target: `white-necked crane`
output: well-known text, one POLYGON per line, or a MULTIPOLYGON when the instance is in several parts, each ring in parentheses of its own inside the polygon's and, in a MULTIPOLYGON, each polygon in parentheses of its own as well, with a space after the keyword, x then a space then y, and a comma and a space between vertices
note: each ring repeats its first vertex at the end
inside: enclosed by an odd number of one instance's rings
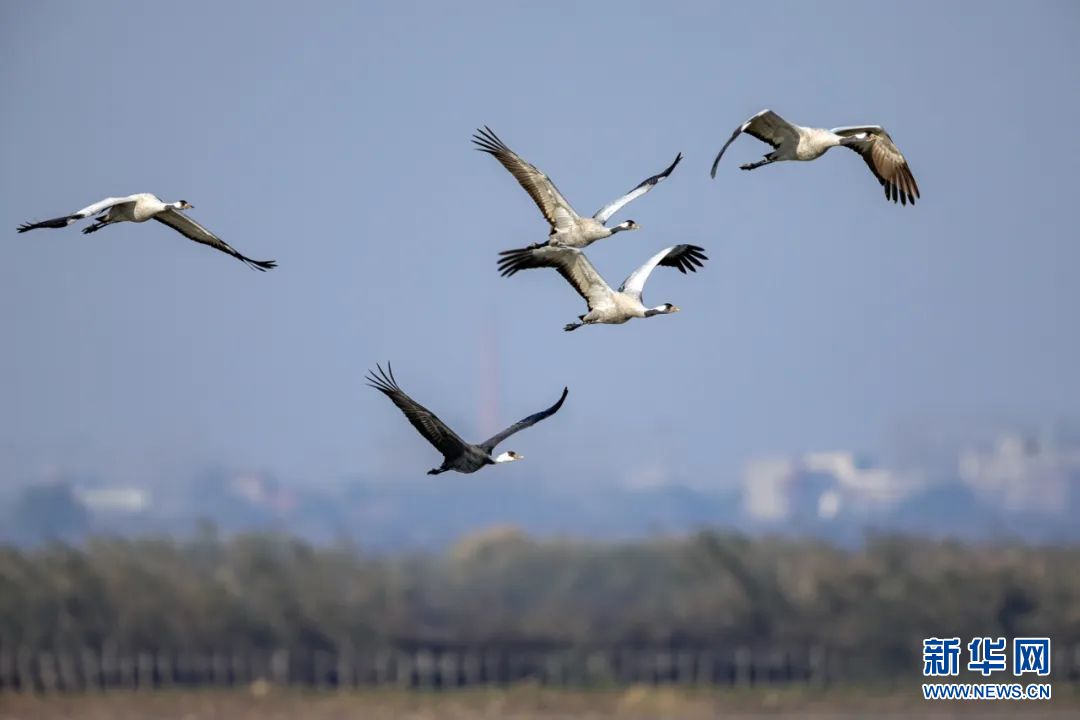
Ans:
POLYGON ((717 166, 726 149, 740 134, 745 133, 771 145, 774 149, 760 161, 739 166, 744 170, 752 170, 774 162, 791 160, 808 161, 818 158, 832 147, 841 146, 847 147, 859 153, 884 189, 886 198, 904 205, 913 204, 920 196, 918 187, 905 158, 883 127, 875 125, 840 127, 829 129, 803 127, 790 123, 771 110, 767 109, 759 112, 740 125, 733 133, 718 153, 711 169, 711 176, 715 177, 717 166))
POLYGON ((105 213, 95 218, 95 222, 81 230, 85 234, 93 233, 108 225, 120 222, 131 222, 140 223, 153 219, 167 225, 193 241, 203 244, 235 257, 255 269, 263 271, 277 267, 274 260, 262 261, 254 260, 242 254, 181 211, 194 207, 184 199, 167 204, 151 193, 139 193, 130 196, 107 198, 67 215, 35 223, 24 223, 17 228, 19 233, 42 228, 62 228, 98 213, 105 213))
POLYGON ((611 227, 606 227, 606 222, 625 205, 648 192, 657 184, 668 177, 682 159, 680 152, 672 163, 661 172, 644 180, 627 193, 601 208, 591 217, 582 217, 576 212, 547 175, 512 151, 489 127, 476 132, 473 140, 478 150, 491 154, 514 176, 534 201, 551 227, 546 243, 535 244, 529 247, 555 246, 583 248, 598 240, 609 237, 620 231, 640 229, 638 224, 630 219, 611 227))
POLYGON ((524 457, 515 451, 506 451, 492 458, 494 448, 513 434, 532 426, 558 412, 567 396, 569 390, 565 387, 559 400, 549 408, 529 416, 508 427, 490 438, 478 444, 467 443, 433 413, 412 399, 399 387, 389 364, 386 372, 377 364, 377 372, 369 372, 367 379, 370 386, 385 394, 402 412, 418 432, 445 457, 440 467, 429 470, 428 474, 434 475, 451 470, 462 473, 473 473, 487 465, 498 464, 520 460, 524 457))
POLYGON ((617 291, 610 288, 581 249, 555 246, 505 251, 499 265, 503 276, 510 276, 521 270, 544 267, 555 268, 570 285, 586 300, 589 312, 578 317, 580 322, 567 324, 563 330, 571 331, 588 324, 621 324, 633 319, 678 312, 680 308, 668 302, 652 308, 644 306, 642 299, 643 288, 653 269, 659 265, 676 268, 685 274, 688 270, 695 273, 707 258, 702 247, 681 244, 661 250, 627 277, 617 291))

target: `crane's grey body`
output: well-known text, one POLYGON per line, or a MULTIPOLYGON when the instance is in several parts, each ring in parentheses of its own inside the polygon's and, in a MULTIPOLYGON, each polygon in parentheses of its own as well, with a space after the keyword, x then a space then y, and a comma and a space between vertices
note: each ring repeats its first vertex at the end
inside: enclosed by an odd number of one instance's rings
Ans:
POLYGON ((779 161, 810 161, 820 157, 833 147, 845 146, 860 154, 883 188, 887 199, 906 205, 914 203, 919 196, 919 190, 906 160, 883 127, 875 125, 841 127, 830 129, 804 127, 789 122, 767 108, 759 112, 736 128, 719 152, 711 168, 711 176, 715 177, 718 164, 728 146, 743 132, 773 146, 773 151, 765 155, 761 161, 740 165, 742 170, 752 170, 779 161))
POLYGON ((546 244, 556 246, 575 248, 584 248, 596 241, 607 238, 625 229, 636 229, 636 227, 626 227, 619 225, 609 228, 602 223, 590 217, 591 218, 579 218, 567 227, 553 228, 549 234, 546 244))
POLYGON ((485 451, 477 446, 469 444, 463 447, 461 454, 452 459, 445 459, 441 466, 428 471, 428 474, 438 474, 451 470, 467 474, 475 472, 485 466, 496 464, 489 451, 485 451))
POLYGON ((640 227, 631 219, 610 227, 605 224, 618 210, 633 200, 648 192, 658 183, 668 177, 681 160, 681 152, 668 168, 644 180, 627 193, 601 208, 591 217, 582 217, 573 208, 547 175, 512 151, 490 128, 485 127, 474 135, 474 142, 478 150, 491 154, 513 175, 532 198, 550 225, 550 231, 546 243, 533 244, 528 249, 546 246, 573 248, 584 248, 595 242, 625 230, 635 230, 640 227))
POLYGON ((649 310, 639 299, 620 292, 614 292, 607 295, 594 305, 590 305, 590 311, 579 318, 583 324, 622 324, 632 319, 646 317, 649 310))
POLYGON ((140 193, 129 197, 128 201, 118 203, 108 208, 105 214, 98 221, 101 225, 119 222, 132 222, 139 223, 147 221, 170 207, 180 208, 179 204, 167 204, 151 193, 140 193))
POLYGON ((707 259, 701 247, 683 244, 666 248, 655 255, 630 275, 617 290, 613 290, 603 279, 583 252, 576 248, 545 246, 501 252, 500 269, 505 277, 522 270, 543 267, 555 268, 587 302, 588 312, 578 317, 580 322, 567 324, 563 330, 572 331, 583 325, 600 324, 622 324, 632 319, 679 312, 679 308, 668 302, 650 309, 642 303, 642 294, 645 283, 654 268, 659 265, 675 267, 685 274, 688 270, 695 272, 707 259))
POLYGON ((493 458, 492 453, 497 445, 512 435, 535 424, 557 412, 561 408, 569 390, 565 387, 560 398, 553 406, 525 418, 478 444, 467 443, 433 413, 409 397, 397 384, 391 368, 388 364, 387 373, 377 366, 378 374, 371 372, 368 376, 368 384, 386 395, 403 413, 416 430, 445 457, 440 467, 429 470, 428 474, 434 475, 451 470, 462 473, 472 473, 488 465, 519 460, 523 457, 514 451, 507 451, 493 458))
POLYGON ((793 141, 782 142, 773 152, 767 154, 763 162, 743 164, 740 168, 746 170, 753 169, 772 162, 783 161, 811 161, 818 158, 830 149, 843 144, 844 139, 827 129, 792 126, 796 132, 793 141))
POLYGON ((785 156, 775 158, 788 160, 805 161, 813 160, 823 155, 826 151, 843 143, 843 138, 826 129, 797 126, 798 134, 798 140, 790 157, 786 156, 789 146, 782 146, 785 150, 785 156))

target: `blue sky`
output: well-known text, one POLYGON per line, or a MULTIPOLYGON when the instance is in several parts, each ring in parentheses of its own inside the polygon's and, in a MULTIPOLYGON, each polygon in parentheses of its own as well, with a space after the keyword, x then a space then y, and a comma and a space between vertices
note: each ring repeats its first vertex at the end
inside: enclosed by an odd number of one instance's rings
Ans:
POLYGON ((718 3, 116 3, 9 2, 0 7, 0 225, 9 228, 0 263, 0 468, 100 468, 129 478, 208 461, 264 469, 307 482, 349 474, 415 478, 439 459, 388 402, 362 383, 365 369, 390 359, 404 389, 474 441, 571 391, 562 413, 507 443, 528 461, 498 470, 510 481, 565 482, 648 477, 720 485, 731 481, 751 456, 835 447, 882 451, 900 428, 930 428, 941 422, 1043 423, 1073 416, 1080 406, 1076 202, 1080 145, 1070 139, 1079 116, 1080 8, 1075 3, 923 2, 862 6, 790 3, 761 7, 718 3), (683 152, 686 158, 669 180, 619 214, 643 227, 590 248, 590 258, 613 284, 664 245, 687 241, 705 246, 712 262, 694 277, 659 269, 645 290, 648 303, 678 303, 681 314, 564 334, 583 304, 555 273, 535 271, 504 280, 495 271, 496 251, 544 239, 547 227, 527 196, 494 160, 471 149, 471 131, 484 123, 553 178, 580 212, 592 212, 683 152), (805 126, 883 123, 908 157, 924 197, 913 209, 890 205, 858 156, 838 148, 813 164, 782 164, 746 174, 737 168, 768 149, 750 137, 738 139, 710 181, 710 161, 735 125, 766 106, 805 126), (272 273, 255 273, 156 224, 118 226, 86 238, 74 228, 15 235, 19 222, 56 216, 103 197, 146 191, 194 203, 193 216, 245 253, 280 262, 272 273))

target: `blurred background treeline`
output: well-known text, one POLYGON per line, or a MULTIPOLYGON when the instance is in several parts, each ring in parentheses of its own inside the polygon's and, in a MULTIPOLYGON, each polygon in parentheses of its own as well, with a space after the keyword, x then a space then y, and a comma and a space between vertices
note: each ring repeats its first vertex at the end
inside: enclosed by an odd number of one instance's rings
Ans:
POLYGON ((168 653, 290 650, 297 653, 384 649, 580 651, 647 649, 677 652, 786 650, 801 656, 820 651, 842 660, 843 672, 864 678, 921 672, 921 639, 932 636, 1052 636, 1056 648, 1070 652, 1080 640, 1080 548, 997 542, 934 541, 898 535, 868 537, 855 548, 820 541, 711 532, 622 542, 534 539, 512 527, 496 527, 464 537, 444 551, 371 554, 347 542, 315 544, 276 532, 223 536, 207 522, 188 539, 94 537, 83 543, 0 547, 0 650, 27 652, 95 651, 168 653))

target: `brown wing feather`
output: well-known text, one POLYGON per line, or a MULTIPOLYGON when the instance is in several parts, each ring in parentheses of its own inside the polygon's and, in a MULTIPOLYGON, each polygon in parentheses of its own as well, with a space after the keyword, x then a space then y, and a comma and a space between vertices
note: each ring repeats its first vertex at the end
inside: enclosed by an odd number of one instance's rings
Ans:
POLYGON ((874 135, 868 152, 861 153, 871 170, 886 189, 893 202, 899 200, 901 204, 914 204, 919 195, 919 190, 905 158, 887 136, 874 135))
POLYGON ((235 257, 256 270, 264 271, 276 267, 276 262, 272 260, 262 261, 252 259, 244 255, 190 217, 175 209, 170 208, 153 216, 158 221, 174 229, 193 241, 203 244, 235 257))
POLYGON ((710 175, 715 178, 717 167, 725 151, 740 134, 745 133, 768 144, 776 150, 786 140, 797 142, 797 133, 793 126, 773 111, 767 109, 759 112, 737 127, 718 153, 711 168, 710 175))
POLYGON ((556 269, 560 274, 588 304, 591 309, 610 295, 611 289, 599 274, 583 252, 577 249, 557 246, 542 246, 537 248, 525 248, 504 251, 500 253, 499 268, 503 276, 510 276, 521 270, 548 267, 556 269))
POLYGON ((381 365, 377 365, 378 374, 370 371, 367 377, 369 385, 385 394, 403 413, 416 430, 449 460, 461 456, 468 444, 433 413, 415 401, 399 388, 392 373, 392 368, 388 365, 388 372, 384 372, 381 365))
POLYGON ((774 149, 779 147, 782 142, 791 136, 792 131, 789 123, 773 111, 767 110, 760 113, 747 122, 743 132, 771 145, 774 149))
POLYGON ((513 151, 487 126, 473 135, 473 142, 477 145, 477 149, 491 154, 510 172, 531 197, 553 229, 568 227, 577 214, 549 177, 537 168, 523 159, 513 151))
POLYGON ((842 136, 850 137, 864 133, 865 138, 847 146, 860 154, 871 171, 883 187, 886 198, 894 202, 899 202, 903 205, 912 204, 920 197, 920 192, 906 159, 894 143, 886 131, 880 127, 866 126, 867 127, 841 128, 833 131, 842 136))

